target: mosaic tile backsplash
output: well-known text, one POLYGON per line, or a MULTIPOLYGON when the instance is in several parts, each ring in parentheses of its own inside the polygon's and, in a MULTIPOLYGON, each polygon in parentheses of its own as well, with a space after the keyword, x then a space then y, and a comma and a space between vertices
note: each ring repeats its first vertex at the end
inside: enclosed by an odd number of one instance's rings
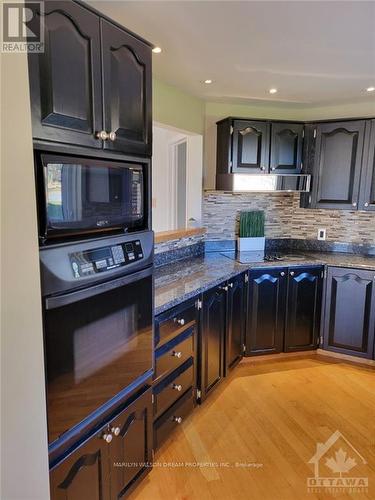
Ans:
POLYGON ((375 212, 303 209, 299 207, 300 193, 230 193, 219 191, 205 191, 203 201, 203 224, 207 229, 206 240, 232 240, 236 238, 238 233, 238 226, 239 212, 248 209, 257 209, 264 210, 266 218, 265 233, 267 238, 317 239, 318 228, 326 228, 327 232, 326 241, 375 245, 375 212))

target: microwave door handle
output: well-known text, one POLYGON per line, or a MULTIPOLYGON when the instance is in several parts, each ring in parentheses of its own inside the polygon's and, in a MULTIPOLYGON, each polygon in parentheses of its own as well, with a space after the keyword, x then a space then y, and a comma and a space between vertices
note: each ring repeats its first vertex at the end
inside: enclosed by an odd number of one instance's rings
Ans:
POLYGON ((127 285, 144 278, 151 276, 153 268, 150 267, 144 270, 112 280, 85 288, 80 290, 67 293, 63 295, 46 298, 45 303, 46 310, 51 310, 83 300, 127 285))

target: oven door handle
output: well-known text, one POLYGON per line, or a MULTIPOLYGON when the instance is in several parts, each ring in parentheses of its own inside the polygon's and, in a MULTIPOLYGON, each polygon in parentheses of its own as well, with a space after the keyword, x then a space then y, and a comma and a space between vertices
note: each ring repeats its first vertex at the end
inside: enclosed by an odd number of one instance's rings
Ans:
POLYGON ((63 295, 46 298, 45 303, 46 310, 51 310, 83 300, 127 285, 144 278, 151 276, 153 271, 153 267, 150 267, 141 271, 128 275, 103 283, 87 287, 87 288, 68 293, 63 295))

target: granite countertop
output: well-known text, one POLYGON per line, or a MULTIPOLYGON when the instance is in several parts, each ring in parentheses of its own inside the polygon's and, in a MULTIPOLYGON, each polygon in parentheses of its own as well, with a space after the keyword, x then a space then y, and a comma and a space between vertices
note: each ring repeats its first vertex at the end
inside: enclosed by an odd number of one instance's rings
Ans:
POLYGON ((293 252, 291 257, 284 260, 241 264, 220 253, 213 252, 197 257, 174 262, 160 267, 155 270, 155 315, 162 313, 170 308, 183 302, 249 269, 256 269, 268 267, 319 265, 328 265, 340 267, 350 267, 366 269, 375 271, 375 257, 344 253, 293 252))

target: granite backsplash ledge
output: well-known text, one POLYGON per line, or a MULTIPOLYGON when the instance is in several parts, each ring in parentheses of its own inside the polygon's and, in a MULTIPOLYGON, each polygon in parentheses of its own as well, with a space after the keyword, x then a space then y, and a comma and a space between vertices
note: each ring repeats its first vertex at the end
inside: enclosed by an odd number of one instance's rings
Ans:
POLYGON ((154 247, 154 263, 156 267, 158 267, 174 261, 198 256, 204 253, 204 234, 194 235, 170 240, 160 243, 156 243, 154 247))
POLYGON ((203 225, 207 228, 206 241, 235 240, 238 233, 238 223, 240 211, 257 209, 264 210, 266 219, 265 230, 266 238, 271 239, 308 240, 317 242, 317 233, 319 228, 325 228, 327 232, 326 243, 333 243, 346 245, 354 244, 353 248, 359 245, 369 249, 375 246, 375 212, 304 209, 299 207, 300 199, 300 193, 234 193, 219 191, 205 191, 203 201, 203 225))

